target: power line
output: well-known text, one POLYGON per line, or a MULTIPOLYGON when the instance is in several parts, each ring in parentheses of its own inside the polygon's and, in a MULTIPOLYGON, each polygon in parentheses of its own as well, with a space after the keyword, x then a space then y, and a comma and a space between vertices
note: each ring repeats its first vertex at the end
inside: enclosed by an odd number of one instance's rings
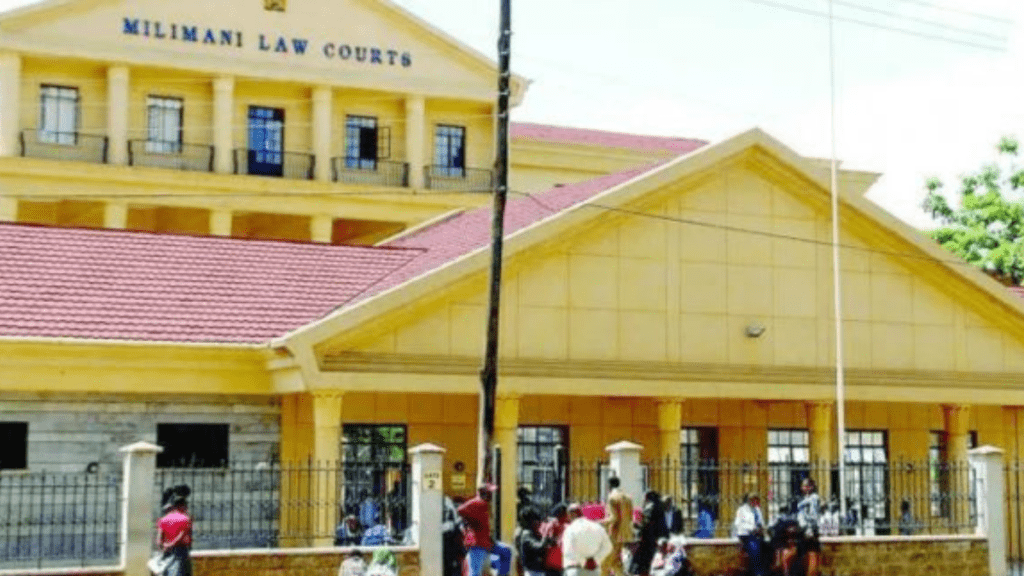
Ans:
MULTIPOLYGON (((899 33, 917 37, 991 51, 1000 52, 1005 51, 1005 47, 953 38, 948 36, 923 32, 905 28, 890 26, 845 16, 834 16, 835 20, 867 27, 899 33)), ((745 0, 752 3, 758 4, 824 19, 830 18, 828 14, 814 10, 803 8, 780 2, 775 2, 771 0, 745 0)))
POLYGON ((998 17, 993 15, 961 9, 950 6, 945 6, 928 2, 921 0, 894 0, 901 3, 916 5, 931 9, 953 13, 1006 25, 1011 25, 1015 22, 1011 19, 998 17))
POLYGON ((843 6, 862 11, 887 16, 893 18, 905 20, 919 24, 935 27, 946 30, 998 41, 1005 42, 1009 39, 1004 35, 995 35, 989 32, 985 32, 972 29, 953 26, 939 22, 922 18, 902 14, 892 11, 863 5, 843 0, 831 0, 837 5, 843 6))

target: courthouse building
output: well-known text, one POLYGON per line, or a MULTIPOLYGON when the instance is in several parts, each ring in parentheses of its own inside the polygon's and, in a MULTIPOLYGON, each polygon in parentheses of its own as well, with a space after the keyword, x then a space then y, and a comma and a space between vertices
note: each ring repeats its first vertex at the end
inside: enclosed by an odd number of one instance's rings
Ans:
MULTIPOLYGON (((394 455, 425 441, 445 447, 445 489, 450 495, 469 495, 475 474, 478 369, 484 334, 496 73, 494 62, 386 0, 227 0, 216 2, 137 0, 52 0, 0 15, 0 438, 0 471, 114 469, 119 446, 142 438, 164 445, 160 467, 230 466, 233 461, 337 460, 344 445, 385 443, 394 455)), ((512 129, 512 194, 508 209, 496 439, 503 453, 503 492, 548 481, 551 463, 600 458, 607 445, 622 439, 641 444, 647 459, 662 456, 797 463, 836 458, 832 278, 827 167, 756 129, 713 143, 517 123, 512 129)), ((877 175, 845 170, 840 173, 848 448, 858 462, 963 457, 971 442, 993 444, 1018 457, 1024 446, 1024 307, 1018 297, 863 198, 877 175)), ((528 80, 513 80, 513 103, 527 98, 528 80)), ((506 525, 515 499, 503 498, 506 525)))

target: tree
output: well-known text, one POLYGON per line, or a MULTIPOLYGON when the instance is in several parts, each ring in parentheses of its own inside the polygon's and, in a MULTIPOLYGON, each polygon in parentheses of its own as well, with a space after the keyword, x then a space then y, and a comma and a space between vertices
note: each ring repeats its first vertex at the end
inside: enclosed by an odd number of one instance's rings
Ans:
POLYGON ((922 208, 942 224, 940 228, 930 232, 930 236, 948 250, 960 256, 1005 284, 1018 285, 1024 280, 1024 205, 1021 194, 1024 190, 1024 169, 1018 165, 1019 147, 1018 140, 1004 136, 997 146, 998 158, 996 162, 985 165, 979 170, 961 177, 958 208, 954 209, 942 193, 943 183, 937 178, 930 178, 926 183, 927 195, 922 208))

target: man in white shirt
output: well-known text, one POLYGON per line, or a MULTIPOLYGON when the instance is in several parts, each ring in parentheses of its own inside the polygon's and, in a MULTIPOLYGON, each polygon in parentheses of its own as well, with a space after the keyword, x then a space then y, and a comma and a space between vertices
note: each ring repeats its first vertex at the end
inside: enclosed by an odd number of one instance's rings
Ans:
POLYGON ((562 548, 564 576, 599 576, 601 562, 612 552, 612 543, 606 531, 601 525, 582 516, 580 504, 572 504, 568 508, 569 525, 565 528, 562 538, 562 548))
POLYGON ((764 576, 766 572, 763 537, 765 526, 760 507, 759 495, 753 493, 749 493, 744 496, 744 503, 737 510, 734 522, 734 530, 741 543, 742 547, 748 558, 749 572, 755 576, 764 576))

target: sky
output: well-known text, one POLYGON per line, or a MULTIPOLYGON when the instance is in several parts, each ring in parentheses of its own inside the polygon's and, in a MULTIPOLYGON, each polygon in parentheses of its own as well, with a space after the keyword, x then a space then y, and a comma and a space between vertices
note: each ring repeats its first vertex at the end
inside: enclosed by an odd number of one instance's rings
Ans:
MULTIPOLYGON (((832 152, 827 0, 513 0, 513 71, 533 81, 524 103, 513 111, 513 120, 639 133, 719 140, 757 126, 804 155, 827 158, 832 152)), ((836 151, 844 166, 883 174, 868 197, 899 218, 921 228, 933 225, 920 208, 926 177, 939 176, 955 191, 958 176, 995 158, 994 146, 1003 135, 1024 136, 1024 3, 1010 0, 834 0, 835 22, 836 151)), ((499 0, 392 0, 488 56, 496 56, 499 0)), ((18 0, 0 0, 0 11, 31 3, 18 0)))
MULTIPOLYGON (((513 120, 642 133, 719 140, 758 125, 803 155, 828 158, 831 153, 830 67, 827 18, 828 0, 513 0, 513 71, 533 81, 524 103, 513 112, 513 120)), ((995 159, 995 145, 1002 135, 1024 136, 1024 3, 1005 0, 834 0, 835 15, 848 21, 836 21, 836 150, 845 167, 883 173, 868 197, 898 217, 920 228, 932 225, 920 208, 926 178, 939 175, 954 191, 959 176, 995 159)), ((493 56, 496 51, 498 0, 394 0, 401 5, 482 52, 493 56)))

